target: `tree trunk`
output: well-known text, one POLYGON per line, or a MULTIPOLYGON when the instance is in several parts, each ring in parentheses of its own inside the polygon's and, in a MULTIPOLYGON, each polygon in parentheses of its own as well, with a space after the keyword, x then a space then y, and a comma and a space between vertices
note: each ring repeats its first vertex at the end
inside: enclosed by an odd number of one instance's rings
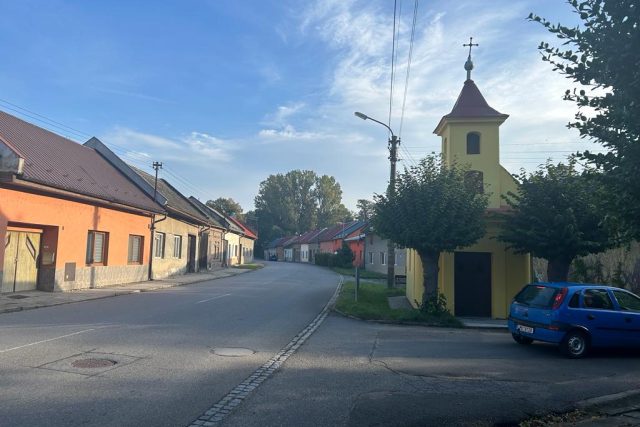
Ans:
POLYGON ((423 272, 423 281, 424 291, 422 299, 422 306, 426 307, 429 300, 437 295, 438 291, 439 261, 439 253, 434 254, 426 253, 419 253, 422 264, 423 272))
POLYGON ((566 282, 568 278, 568 274, 571 260, 567 261, 568 260, 553 259, 555 260, 548 260, 547 277, 549 282, 566 282))

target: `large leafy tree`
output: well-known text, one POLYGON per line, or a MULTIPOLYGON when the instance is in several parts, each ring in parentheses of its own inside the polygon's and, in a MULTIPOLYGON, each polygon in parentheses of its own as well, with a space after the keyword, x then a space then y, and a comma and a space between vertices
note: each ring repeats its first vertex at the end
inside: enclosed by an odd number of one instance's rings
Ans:
POLYGON ((488 196, 478 191, 478 186, 464 178, 467 170, 456 165, 448 166, 444 164, 441 156, 429 156, 398 176, 394 196, 382 195, 375 195, 375 212, 373 223, 377 233, 400 245, 415 249, 418 253, 422 262, 425 293, 423 295, 422 308, 428 307, 430 299, 436 296, 438 287, 439 253, 453 251, 457 248, 469 246, 481 238, 485 233, 485 213, 488 203, 488 196))
POLYGON ((547 274, 549 281, 567 281, 570 264, 575 257, 603 251, 615 245, 615 240, 602 205, 603 196, 606 192, 597 180, 590 179, 587 172, 577 172, 573 158, 567 165, 561 163, 556 165, 548 163, 530 175, 523 171, 519 177, 519 188, 517 194, 509 193, 505 198, 512 211, 502 215, 505 222, 499 238, 517 253, 528 253, 548 261, 547 274))
POLYGON ((258 194, 255 199, 255 210, 254 215, 259 231, 260 244, 264 244, 274 238, 290 234, 301 234, 317 227, 324 227, 349 218, 350 213, 341 202, 342 192, 340 186, 333 177, 325 175, 319 177, 314 171, 304 170, 294 170, 284 174, 271 175, 261 182, 258 194))
POLYGON ((336 181, 334 177, 326 175, 317 176, 315 190, 317 213, 317 227, 327 227, 341 221, 347 221, 353 218, 351 213, 342 203, 342 192, 340 184, 336 181))
POLYGON ((563 46, 559 48, 544 42, 539 45, 543 60, 550 62, 556 70, 582 85, 596 90, 566 90, 565 99, 577 103, 578 112, 569 127, 577 129, 582 137, 591 139, 608 149, 602 154, 586 151, 580 155, 604 173, 599 175, 609 190, 605 195, 614 214, 626 223, 627 229, 640 239, 640 144, 640 43, 640 4, 635 0, 569 0, 568 2, 582 20, 582 25, 575 27, 553 24, 541 17, 531 14, 529 19, 540 23, 561 40, 563 46))
POLYGON ((210 200, 206 202, 206 205, 211 207, 227 215, 232 216, 242 216, 243 210, 240 204, 232 198, 225 198, 221 197, 214 200, 210 200))
POLYGON ((356 204, 357 212, 357 219, 363 221, 368 221, 372 218, 374 211, 375 207, 375 203, 369 200, 365 199, 358 199, 356 204))

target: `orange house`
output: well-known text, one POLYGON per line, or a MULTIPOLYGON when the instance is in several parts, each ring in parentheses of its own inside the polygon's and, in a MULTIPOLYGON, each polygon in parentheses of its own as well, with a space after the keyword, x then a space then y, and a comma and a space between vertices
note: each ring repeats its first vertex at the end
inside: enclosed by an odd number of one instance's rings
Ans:
POLYGON ((16 292, 35 289, 52 291, 88 288, 146 280, 148 276, 149 248, 149 227, 154 214, 162 213, 162 209, 117 171, 94 150, 0 111, 0 241, 5 243, 0 249, 0 292, 16 292))

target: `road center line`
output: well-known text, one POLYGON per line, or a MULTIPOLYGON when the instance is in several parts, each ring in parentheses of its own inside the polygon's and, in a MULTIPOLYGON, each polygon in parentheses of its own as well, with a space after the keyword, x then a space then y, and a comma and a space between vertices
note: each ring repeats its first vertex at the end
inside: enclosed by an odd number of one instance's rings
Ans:
POLYGON ((95 330, 97 328, 92 328, 90 329, 84 330, 72 333, 57 337, 48 339, 19 346, 3 350, 0 350, 0 354, 15 350, 21 349, 23 348, 57 340, 76 335, 95 330))
POLYGON ((224 297, 229 296, 231 296, 231 294, 225 294, 221 295, 218 295, 218 296, 203 300, 196 302, 196 304, 198 304, 210 301, 224 297))

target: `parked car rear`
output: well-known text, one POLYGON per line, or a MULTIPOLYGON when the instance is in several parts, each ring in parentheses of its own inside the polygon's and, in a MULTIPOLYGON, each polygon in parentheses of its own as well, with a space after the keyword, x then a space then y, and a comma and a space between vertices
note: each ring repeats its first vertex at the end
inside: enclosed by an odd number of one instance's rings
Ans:
POLYGON ((613 287, 571 283, 534 283, 525 286, 516 296, 511 304, 508 324, 514 340, 520 344, 530 344, 535 340, 558 344, 562 353, 571 358, 581 358, 593 347, 640 347, 640 297, 626 290, 613 287))

